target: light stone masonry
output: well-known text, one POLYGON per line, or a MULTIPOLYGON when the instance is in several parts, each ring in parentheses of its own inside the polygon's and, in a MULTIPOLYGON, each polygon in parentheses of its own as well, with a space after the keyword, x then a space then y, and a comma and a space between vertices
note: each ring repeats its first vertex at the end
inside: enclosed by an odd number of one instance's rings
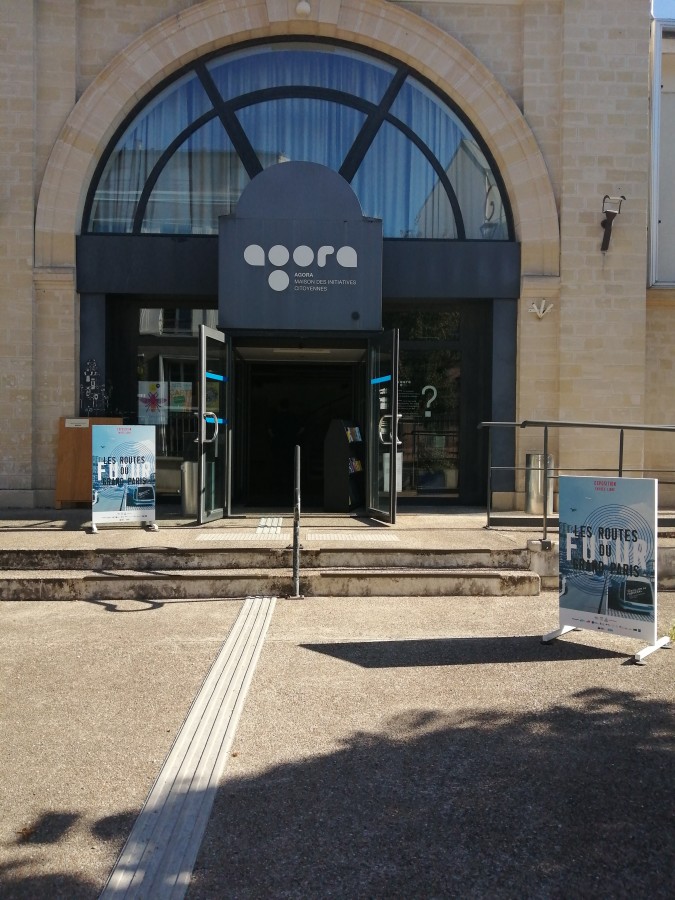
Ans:
POLYGON ((491 70, 518 106, 522 106, 523 92, 523 29, 522 25, 523 9, 522 4, 493 4, 421 2, 403 3, 396 4, 428 20, 457 39, 472 53, 491 70))
MULTIPOLYGON (((608 21, 602 5, 590 0, 566 0, 563 11, 561 154, 562 158, 561 243, 560 382, 559 418, 581 421, 644 422, 646 312, 645 307, 647 202, 649 155, 648 61, 649 57, 648 2, 619 2, 612 5, 612 39, 608 35, 608 21), (602 197, 626 195, 622 213, 614 226, 610 248, 604 257, 599 251, 601 240, 602 197), (631 127, 624 125, 623 112, 631 114, 631 127)), ((566 431, 560 434, 560 453, 573 466, 613 454, 615 438, 607 432, 593 431, 584 441, 566 431)), ((635 442, 627 464, 642 464, 642 442, 635 442)))
POLYGON ((33 3, 17 3, 12 0, 1 0, 0 5, 0 132, 3 136, 0 158, 0 307, 3 323, 0 335, 0 418, 4 425, 0 433, 0 490, 30 490, 32 483, 33 435, 33 329, 32 274, 33 248, 35 120, 35 7, 33 3))
MULTIPOLYGON (((0 505, 49 499, 54 489, 56 425, 60 416, 79 412, 79 302, 75 289, 75 244, 88 187, 99 160, 112 136, 147 92, 190 60, 243 41, 300 35, 334 38, 384 52, 406 63, 439 88, 480 131, 501 172, 510 199, 522 255, 522 286, 518 306, 516 412, 518 419, 559 419, 663 423, 672 420, 675 385, 673 341, 674 291, 646 290, 648 199, 650 160, 649 101, 649 0, 453 0, 449 2, 362 0, 312 0, 310 17, 298 19, 295 0, 34 0, 0 0, 0 306, 4 323, 0 339, 0 413, 6 425, 0 437, 0 505), (603 195, 626 196, 607 254, 600 254, 603 195)), ((605 432, 561 433, 551 435, 553 454, 573 467, 616 462, 616 436, 605 432)), ((667 468, 675 458, 675 442, 671 437, 634 434, 626 441, 627 465, 667 468)), ((517 433, 517 465, 524 465, 525 453, 541 449, 540 435, 517 433)), ((675 487, 663 489, 675 501, 675 487)))

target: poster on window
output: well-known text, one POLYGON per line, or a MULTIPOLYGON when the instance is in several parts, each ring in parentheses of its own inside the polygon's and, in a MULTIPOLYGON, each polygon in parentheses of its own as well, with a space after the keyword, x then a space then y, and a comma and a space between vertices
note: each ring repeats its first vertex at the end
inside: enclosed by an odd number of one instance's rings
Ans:
POLYGON ((154 425, 92 425, 92 524, 148 523, 155 521, 155 480, 156 476, 155 431, 154 425))
MULTIPOLYGON (((212 380, 207 380, 206 382, 205 400, 206 404, 206 409, 213 412, 217 412, 220 408, 220 382, 212 380)), ((209 378, 208 372, 207 374, 207 379, 209 378)))
POLYGON ((169 385, 169 409, 173 412, 181 412, 185 411, 189 412, 192 408, 192 382, 178 381, 172 381, 169 385))
POLYGON ((138 381, 138 423, 144 425, 166 425, 168 420, 168 384, 165 380, 161 382, 149 381, 138 381))
POLYGON ((652 479, 561 476, 559 480, 559 591, 560 625, 619 634, 652 643, 656 641, 657 609, 657 481, 652 479))

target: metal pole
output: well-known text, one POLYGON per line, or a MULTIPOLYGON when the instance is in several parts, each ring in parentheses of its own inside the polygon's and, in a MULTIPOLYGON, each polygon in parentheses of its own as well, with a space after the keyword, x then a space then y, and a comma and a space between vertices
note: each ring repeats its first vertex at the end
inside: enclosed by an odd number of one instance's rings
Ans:
POLYGON ((300 458, 301 448, 296 444, 294 458, 294 514, 293 537, 293 597, 298 598, 301 596, 299 590, 300 554, 300 516, 301 500, 300 477, 301 466, 300 465, 300 458))
POLYGON ((488 425, 488 460, 487 483, 487 523, 486 527, 490 529, 491 523, 491 511, 492 477, 492 432, 490 427, 488 425))
POLYGON ((619 469, 618 474, 620 478, 623 473, 623 462, 624 440, 624 430, 623 427, 620 431, 619 454, 619 469))
POLYGON ((544 457, 544 489, 543 512, 543 541, 547 540, 548 499, 548 481, 549 477, 548 466, 548 426, 544 426, 544 447, 543 451, 544 457))
POLYGON ((230 518, 232 516, 231 501, 231 481, 232 442, 232 430, 228 426, 226 434, 226 471, 225 475, 226 483, 226 507, 224 511, 226 517, 230 518))

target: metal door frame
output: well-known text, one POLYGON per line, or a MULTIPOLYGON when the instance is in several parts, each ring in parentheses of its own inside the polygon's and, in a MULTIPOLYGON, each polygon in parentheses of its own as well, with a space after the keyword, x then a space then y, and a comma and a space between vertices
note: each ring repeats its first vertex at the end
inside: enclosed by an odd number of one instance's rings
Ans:
MULTIPOLYGON (((198 358, 200 382, 198 396, 198 425, 197 430, 198 452, 198 499, 197 512, 199 524, 231 516, 231 484, 232 480, 231 465, 232 430, 231 423, 232 397, 232 342, 230 336, 219 330, 200 323, 199 328, 199 354, 198 358), (220 428, 224 428, 223 453, 223 482, 222 489, 224 496, 217 498, 213 509, 206 511, 206 467, 208 448, 210 444, 215 444, 214 456, 218 458, 220 428), (216 341, 223 345, 225 364, 223 373, 208 373, 207 368, 207 340, 216 341), (224 388, 219 409, 215 411, 206 409, 206 382, 213 379, 220 381, 224 388), (208 424, 213 422, 213 434, 208 436, 208 424), (219 499, 223 505, 218 505, 219 499)), ((219 481, 214 479, 215 485, 219 481)))
POLYGON ((374 519, 395 525, 397 510, 397 456, 399 440, 398 435, 398 390, 399 334, 398 329, 390 329, 377 336, 368 337, 367 360, 367 413, 368 463, 366 475, 366 500, 367 514, 374 519), (375 499, 373 488, 374 480, 379 474, 379 450, 382 445, 390 447, 389 484, 389 509, 382 509, 378 504, 380 498, 375 499), (387 384, 391 386, 389 411, 383 415, 376 416, 376 393, 380 384, 387 384), (391 354, 391 372, 383 375, 375 372, 375 352, 383 350, 391 354), (389 434, 386 438, 386 420, 389 420, 389 434))

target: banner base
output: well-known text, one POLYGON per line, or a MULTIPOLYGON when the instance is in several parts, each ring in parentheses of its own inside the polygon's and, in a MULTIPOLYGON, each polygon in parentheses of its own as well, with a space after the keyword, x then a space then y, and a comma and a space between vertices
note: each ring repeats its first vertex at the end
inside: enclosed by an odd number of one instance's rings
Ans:
MULTIPOLYGON (((634 660, 636 664, 645 666, 644 659, 657 650, 663 648, 668 647, 671 643, 671 638, 668 636, 664 636, 651 645, 644 648, 634 654, 634 660)), ((544 644, 548 644, 559 637, 572 631, 581 631, 582 629, 568 625, 564 625, 544 635, 540 641, 544 644)))
MULTIPOLYGON (((113 528, 120 528, 128 530, 132 527, 141 527, 148 531, 153 532, 159 531, 159 526, 156 521, 144 521, 137 523, 129 523, 107 522, 101 524, 105 526, 107 525, 113 528)), ((99 530, 96 523, 92 522, 88 534, 98 534, 99 530)))
POLYGON ((635 663, 639 665, 644 665, 644 658, 659 649, 668 646, 671 642, 670 637, 664 636, 656 641, 655 643, 637 652, 634 656, 635 663))
POLYGON ((581 629, 573 626, 565 625, 558 628, 542 637, 542 643, 546 644, 550 643, 557 638, 572 631, 580 631, 581 629))

